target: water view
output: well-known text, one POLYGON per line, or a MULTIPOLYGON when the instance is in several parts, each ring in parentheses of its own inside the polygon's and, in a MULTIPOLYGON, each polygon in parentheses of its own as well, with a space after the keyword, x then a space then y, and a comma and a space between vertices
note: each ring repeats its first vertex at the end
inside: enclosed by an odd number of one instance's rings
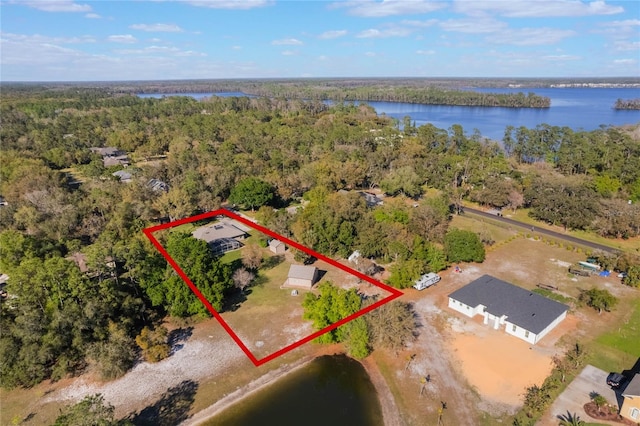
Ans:
MULTIPOLYGON (((595 130, 601 125, 611 125, 618 126, 640 122, 640 111, 626 110, 616 110, 612 107, 618 98, 627 99, 640 98, 640 89, 602 88, 489 88, 472 90, 484 92, 503 93, 531 92, 551 98, 551 107, 542 109, 523 108, 477 107, 429 105, 397 102, 367 102, 379 113, 401 120, 408 115, 417 126, 430 123, 439 128, 447 129, 454 124, 461 124, 467 133, 471 134, 477 128, 483 136, 496 140, 501 140, 506 126, 510 125, 516 127, 523 126, 531 128, 544 123, 556 126, 567 126, 575 130, 595 130)), ((238 96, 248 96, 240 92, 216 93, 141 94, 140 97, 153 97, 157 98, 174 95, 189 96, 199 99, 215 95, 223 97, 238 96)))
POLYGON ((279 380, 275 383, 233 405, 205 424, 209 426, 258 426, 273 425, 284 426, 288 425, 323 426, 330 425, 375 426, 383 426, 381 409, 374 386, 362 364, 344 355, 319 357, 303 367, 279 380))

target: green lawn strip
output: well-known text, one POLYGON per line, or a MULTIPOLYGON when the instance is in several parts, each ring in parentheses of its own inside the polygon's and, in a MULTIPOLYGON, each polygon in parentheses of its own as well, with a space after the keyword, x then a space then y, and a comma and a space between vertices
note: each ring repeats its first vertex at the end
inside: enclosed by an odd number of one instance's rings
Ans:
POLYGON ((541 295, 564 304, 569 304, 575 299, 568 297, 561 295, 549 290, 541 288, 540 288, 533 289, 533 292, 541 295))
POLYGON ((620 371, 624 369, 629 368, 635 363, 640 352, 640 304, 636 303, 629 318, 615 330, 607 332, 597 337, 592 344, 590 359, 593 365, 606 371, 620 371))

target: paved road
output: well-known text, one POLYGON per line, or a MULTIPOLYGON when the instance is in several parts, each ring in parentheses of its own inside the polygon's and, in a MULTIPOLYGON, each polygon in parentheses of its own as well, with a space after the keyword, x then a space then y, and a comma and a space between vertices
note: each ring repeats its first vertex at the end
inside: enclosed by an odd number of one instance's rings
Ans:
POLYGON ((520 227, 528 230, 532 230, 536 234, 541 234, 550 236, 558 239, 562 239, 569 242, 613 254, 620 254, 619 250, 607 246, 584 240, 568 235, 546 229, 533 227, 528 224, 511 219, 487 213, 483 211, 466 207, 464 207, 463 212, 488 218, 514 226, 520 227))

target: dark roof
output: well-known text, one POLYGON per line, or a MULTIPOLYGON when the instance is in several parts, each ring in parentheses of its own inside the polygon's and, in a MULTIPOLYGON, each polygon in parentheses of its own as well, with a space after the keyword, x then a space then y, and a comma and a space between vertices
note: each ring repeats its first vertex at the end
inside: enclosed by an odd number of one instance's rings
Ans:
POLYGON ((552 300, 530 291, 516 286, 488 275, 484 275, 448 296, 472 307, 484 305, 489 313, 498 316, 506 315, 509 322, 536 334, 542 331, 553 321, 564 312, 568 310, 568 306, 552 300))
POLYGON ((639 397, 640 395, 640 374, 636 373, 629 383, 628 384, 622 393, 623 396, 628 397, 639 397))

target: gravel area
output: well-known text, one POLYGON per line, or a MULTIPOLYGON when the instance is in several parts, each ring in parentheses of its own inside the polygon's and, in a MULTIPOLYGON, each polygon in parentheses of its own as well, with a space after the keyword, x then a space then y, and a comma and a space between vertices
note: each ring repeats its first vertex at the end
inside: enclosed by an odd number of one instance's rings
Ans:
POLYGON ((197 382, 204 378, 227 373, 232 365, 236 365, 241 361, 248 361, 245 355, 237 345, 229 339, 208 340, 187 340, 182 348, 170 357, 158 363, 141 362, 124 376, 111 382, 101 383, 90 380, 87 376, 81 377, 75 381, 71 385, 54 392, 43 399, 43 403, 57 401, 63 401, 67 403, 74 403, 89 395, 100 393, 104 396, 105 400, 116 407, 116 416, 125 415, 157 399, 169 388, 178 385, 186 380, 192 380, 197 382))

